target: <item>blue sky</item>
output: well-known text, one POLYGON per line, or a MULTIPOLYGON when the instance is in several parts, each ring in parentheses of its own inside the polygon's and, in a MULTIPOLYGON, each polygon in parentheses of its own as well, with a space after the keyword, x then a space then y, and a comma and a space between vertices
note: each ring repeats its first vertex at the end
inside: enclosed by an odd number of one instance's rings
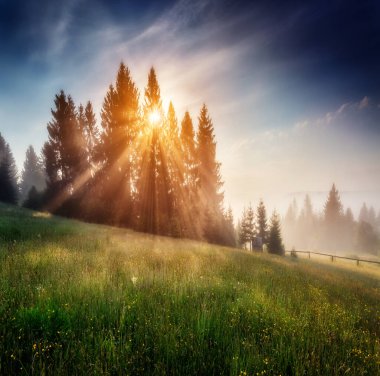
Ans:
POLYGON ((98 114, 108 85, 113 81, 121 59, 128 65, 139 88, 143 92, 149 68, 155 65, 165 105, 172 99, 179 118, 189 109, 195 122, 201 103, 207 102, 214 122, 218 145, 218 157, 222 164, 226 201, 238 214, 244 204, 263 197, 270 207, 284 211, 293 196, 302 198, 305 192, 311 192, 317 208, 321 207, 327 190, 334 181, 342 193, 344 203, 353 207, 355 212, 364 200, 380 209, 380 21, 380 3, 376 1, 256 1, 224 0, 128 1, 73 0, 9 1, 0 0, 0 131, 12 147, 17 163, 21 167, 27 146, 32 143, 38 150, 47 138, 46 125, 49 120, 54 94, 62 89, 71 94, 77 104, 92 100, 98 114))

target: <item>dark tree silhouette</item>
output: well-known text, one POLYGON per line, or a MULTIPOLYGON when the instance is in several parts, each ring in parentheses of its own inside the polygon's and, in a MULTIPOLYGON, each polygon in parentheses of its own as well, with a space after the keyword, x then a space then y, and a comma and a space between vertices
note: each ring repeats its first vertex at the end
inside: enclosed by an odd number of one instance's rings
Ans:
POLYGON ((9 146, 5 141, 0 133, 0 201, 11 204, 17 204, 18 200, 17 170, 13 156, 9 146))
POLYGON ((45 144, 43 150, 47 180, 47 189, 45 197, 45 205, 54 212, 71 216, 80 211, 77 202, 73 203, 73 199, 82 186, 90 177, 89 171, 87 169, 87 162, 85 140, 77 118, 77 114, 74 101, 62 91, 55 96, 55 109, 51 111, 53 119, 47 125, 49 140, 45 144))
POLYGON ((280 223, 280 221, 277 213, 274 211, 271 218, 270 222, 270 226, 268 238, 268 252, 273 254, 284 255, 285 251, 282 241, 280 223))

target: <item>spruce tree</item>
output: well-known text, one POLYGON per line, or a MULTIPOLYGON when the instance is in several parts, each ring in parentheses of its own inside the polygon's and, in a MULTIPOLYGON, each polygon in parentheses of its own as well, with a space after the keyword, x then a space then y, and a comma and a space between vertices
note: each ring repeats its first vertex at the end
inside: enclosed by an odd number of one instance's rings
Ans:
POLYGON ((0 201, 11 204, 17 204, 18 200, 18 195, 17 172, 15 161, 13 155, 9 146, 5 141, 0 133, 0 201))
POLYGON ((248 229, 247 222, 247 212, 246 208, 244 208, 242 214, 242 215, 239 221, 238 228, 238 242, 240 246, 240 247, 245 248, 246 244, 248 240, 247 227, 248 229))
POLYGON ((229 208, 225 214, 224 219, 224 236, 225 234, 224 244, 228 246, 235 247, 236 247, 236 235, 234 225, 234 221, 232 209, 230 206, 229 208))
POLYGON ((34 186, 37 192, 42 192, 46 185, 46 181, 43 163, 37 155, 32 145, 30 145, 27 150, 26 153, 23 169, 21 176, 20 191, 20 197, 22 202, 26 199, 30 190, 34 186))
POLYGON ((163 118, 162 104, 159 86, 154 68, 151 68, 148 77, 148 82, 145 91, 145 96, 143 112, 143 135, 140 148, 142 151, 142 155, 140 165, 139 182, 138 186, 139 194, 140 230, 148 232, 155 233, 167 234, 169 230, 169 216, 171 203, 169 199, 169 176, 165 148, 165 141, 163 137, 165 133, 163 118))
POLYGON ((285 254, 285 250, 282 241, 280 223, 280 221, 277 213, 274 211, 271 218, 270 222, 270 226, 268 238, 268 245, 267 243, 269 253, 280 255, 284 255, 285 254))
POLYGON ((361 207, 358 220, 360 221, 358 222, 369 222, 369 212, 366 203, 363 203, 362 207, 361 207))
POLYGON ((52 120, 48 123, 47 128, 49 136, 49 140, 45 144, 43 150, 44 159, 47 178, 47 191, 45 197, 47 208, 68 215, 75 215, 79 213, 80 209, 77 203, 71 202, 74 196, 89 176, 85 176, 87 168, 85 142, 78 120, 74 101, 62 91, 55 96, 55 109, 51 110, 52 116, 52 120))
POLYGON ((263 200, 261 199, 257 208, 256 213, 256 224, 257 228, 256 230, 257 236, 261 238, 262 242, 262 244, 266 244, 267 242, 267 238, 268 228, 266 210, 263 200))
POLYGON ((180 139, 182 152, 183 170, 183 209, 185 224, 185 235, 192 238, 200 238, 201 234, 201 230, 198 219, 200 207, 199 208, 198 189, 197 160, 195 138, 195 134, 192 120, 188 111, 186 112, 182 121, 181 126, 180 139))
POLYGON ((220 163, 216 161, 216 146, 213 123, 209 116, 207 106, 204 104, 200 112, 197 136, 198 177, 200 203, 202 210, 201 214, 203 221, 203 233, 207 241, 219 243, 222 236, 222 229, 220 225, 223 217, 222 208, 223 198, 223 194, 220 190, 223 184, 221 180, 220 171, 220 163))
POLYGON ((166 122, 167 122, 165 129, 166 133, 163 138, 166 138, 166 155, 169 178, 169 194, 170 206, 169 204, 170 227, 169 231, 171 235, 180 236, 185 235, 186 223, 185 218, 186 214, 184 209, 185 205, 185 198, 183 194, 184 169, 184 165, 182 149, 180 141, 177 117, 172 102, 170 102, 169 105, 166 122))
MULTIPOLYGON (((136 181, 136 138, 139 131, 140 122, 139 105, 139 94, 135 84, 132 79, 129 69, 121 62, 117 75, 115 86, 111 85, 104 99, 101 115, 101 123, 102 131, 99 144, 96 153, 100 169, 97 179, 100 185, 101 197, 103 204, 107 201, 107 205, 103 207, 104 211, 103 216, 107 222, 129 226, 133 225, 134 215, 134 193, 136 181)), ((91 109, 88 104, 85 111, 88 148, 96 140, 91 109)))
POLYGON ((340 198, 339 193, 335 186, 335 184, 334 183, 329 193, 324 209, 324 214, 325 222, 331 225, 336 224, 341 220, 343 213, 343 207, 340 198))
POLYGON ((246 215, 246 224, 245 222, 246 228, 246 236, 248 243, 249 241, 249 247, 251 251, 252 249, 252 245, 255 235, 255 230, 254 215, 254 211, 251 204, 248 207, 246 215))
POLYGON ((324 247, 329 250, 336 251, 341 249, 345 247, 344 240, 345 235, 344 226, 344 222, 343 207, 341 202, 339 193, 334 184, 333 185, 328 196, 324 209, 324 222, 325 230, 324 232, 325 236, 324 247))

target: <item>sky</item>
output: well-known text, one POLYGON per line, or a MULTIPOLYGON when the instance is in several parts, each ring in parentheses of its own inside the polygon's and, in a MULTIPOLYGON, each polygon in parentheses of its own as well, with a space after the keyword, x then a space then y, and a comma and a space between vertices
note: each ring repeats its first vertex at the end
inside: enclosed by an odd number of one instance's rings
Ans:
POLYGON ((29 143, 39 150, 47 139, 46 125, 51 118, 54 95, 62 89, 71 94, 76 104, 91 100, 98 115, 108 87, 114 79, 121 60, 128 66, 142 96, 150 67, 155 66, 165 107, 172 100, 180 121, 187 109, 196 123, 201 104, 207 103, 214 124, 217 143, 217 156, 222 165, 226 206, 231 205, 236 217, 250 201, 254 207, 262 197, 270 210, 276 209, 283 214, 292 199, 297 198, 300 207, 306 193, 310 194, 316 210, 321 210, 332 183, 337 185, 345 207, 351 206, 356 214, 364 201, 380 210, 380 1, 323 0, 313 1, 171 0, 108 1, 104 0, 42 0, 36 1, 0 0, 0 132, 10 145, 20 169, 29 143))

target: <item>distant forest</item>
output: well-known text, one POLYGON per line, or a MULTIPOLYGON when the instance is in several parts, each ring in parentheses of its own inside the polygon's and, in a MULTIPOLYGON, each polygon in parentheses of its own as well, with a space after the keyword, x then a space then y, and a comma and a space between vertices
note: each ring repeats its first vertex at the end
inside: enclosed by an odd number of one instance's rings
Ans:
POLYGON ((280 219, 275 211, 272 216, 268 227, 265 205, 261 199, 255 211, 251 204, 244 209, 238 223, 238 243, 241 247, 256 250, 262 250, 263 245, 267 247, 269 252, 283 254, 285 245, 287 250, 293 250, 326 251, 345 254, 350 253, 364 253, 378 255, 380 248, 380 210, 377 215, 373 207, 368 208, 365 202, 360 211, 357 222, 350 208, 344 209, 339 193, 334 183, 325 202, 322 214, 315 212, 309 195, 305 196, 303 206, 299 211, 296 199, 291 203, 284 218, 280 219))
POLYGON ((206 105, 202 106, 198 118, 198 126, 195 130, 190 114, 186 112, 179 126, 174 107, 171 102, 167 110, 163 109, 159 86, 154 68, 150 70, 144 94, 143 101, 127 67, 121 62, 115 84, 110 85, 104 99, 101 111, 101 123, 97 124, 92 103, 76 106, 72 97, 62 91, 55 96, 51 122, 47 123, 48 138, 39 157, 31 145, 27 151, 23 170, 19 180, 11 149, 0 134, 0 180, 1 184, 0 201, 22 205, 29 208, 43 210, 56 214, 88 221, 132 228, 149 233, 206 240, 210 242, 235 246, 235 233, 232 210, 224 210, 220 164, 216 159, 216 144, 213 124, 206 105))

